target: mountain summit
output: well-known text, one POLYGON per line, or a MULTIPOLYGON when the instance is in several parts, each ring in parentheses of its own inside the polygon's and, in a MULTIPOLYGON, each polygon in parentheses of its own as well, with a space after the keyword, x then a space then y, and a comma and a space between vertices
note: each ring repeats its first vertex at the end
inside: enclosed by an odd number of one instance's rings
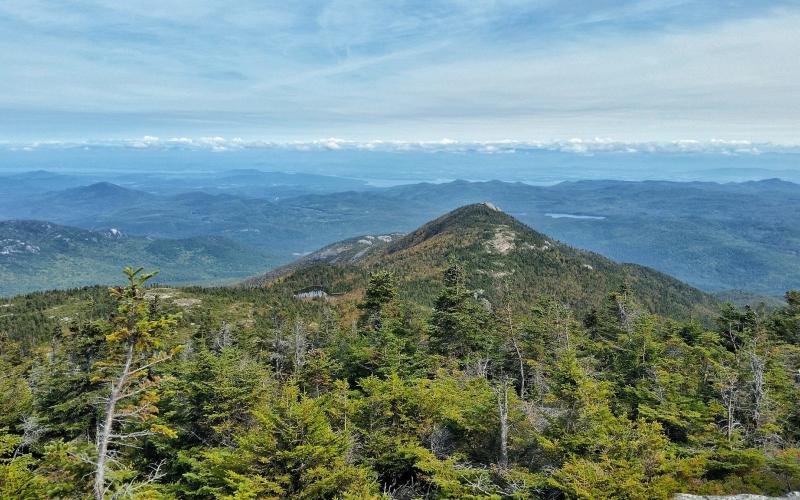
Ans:
POLYGON ((338 291, 357 291, 364 286, 365 275, 379 269, 388 269, 402 277, 401 292, 424 304, 431 304, 439 288, 441 273, 454 261, 463 266, 468 276, 469 287, 492 302, 504 296, 516 303, 529 303, 537 294, 547 294, 583 313, 600 306, 610 293, 626 285, 641 303, 653 312, 682 317, 704 314, 713 301, 708 295, 667 275, 642 266, 616 263, 598 254, 570 247, 534 230, 487 202, 460 207, 424 225, 404 236, 372 246, 367 251, 350 255, 348 259, 325 258, 330 249, 348 242, 331 245, 304 258, 280 272, 274 272, 259 279, 250 280, 247 284, 283 284, 298 288, 315 285, 338 291))

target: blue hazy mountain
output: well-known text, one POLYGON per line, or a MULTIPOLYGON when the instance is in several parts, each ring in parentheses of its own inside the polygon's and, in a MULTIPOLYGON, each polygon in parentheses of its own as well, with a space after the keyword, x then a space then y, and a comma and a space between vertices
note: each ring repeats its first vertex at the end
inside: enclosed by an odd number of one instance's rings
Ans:
MULTIPOLYGON (((4 218, 33 218, 90 229, 119 228, 127 234, 174 239, 216 235, 269 253, 280 264, 329 244, 363 234, 406 232, 441 213, 471 203, 491 201, 525 223, 570 245, 591 250, 619 261, 647 265, 709 291, 740 289, 779 296, 786 290, 800 286, 800 185, 776 179, 740 183, 589 181, 566 182, 551 186, 534 186, 522 183, 457 181, 438 184, 426 183, 338 192, 316 192, 276 199, 195 190, 178 194, 156 194, 104 182, 34 195, 3 209, 4 218)), ((261 173, 246 171, 225 175, 244 183, 261 173)))
POLYGON ((377 185, 461 179, 482 180, 498 179, 538 184, 550 184, 571 180, 604 179, 738 182, 776 177, 800 183, 797 152, 764 151, 759 153, 737 154, 735 149, 718 152, 683 152, 679 150, 630 153, 625 151, 576 153, 571 151, 519 146, 491 154, 483 150, 468 150, 440 148, 430 150, 304 149, 287 147, 231 149, 217 154, 208 150, 110 147, 40 148, 29 151, 0 148, 0 174, 33 170, 54 170, 60 173, 76 173, 144 190, 161 189, 160 184, 150 182, 159 178, 168 187, 170 179, 210 179, 237 170, 255 170, 265 172, 292 172, 318 176, 315 182, 333 177, 372 182, 377 185))

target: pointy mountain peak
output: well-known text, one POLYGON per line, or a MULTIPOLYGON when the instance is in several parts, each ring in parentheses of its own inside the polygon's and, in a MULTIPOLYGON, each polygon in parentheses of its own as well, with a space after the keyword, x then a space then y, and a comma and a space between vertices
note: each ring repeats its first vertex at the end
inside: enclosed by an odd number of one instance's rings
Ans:
POLYGON ((463 214, 499 213, 504 213, 498 206, 489 201, 485 201, 483 202, 470 204, 457 208, 442 217, 447 217, 448 215, 463 214))
POLYGON ((403 285, 408 293, 424 304, 431 304, 435 297, 435 280, 455 259, 466 271, 469 288, 482 291, 491 301, 501 296, 505 287, 522 296, 534 296, 546 293, 583 314, 602 305, 608 295, 624 284, 629 284, 640 301, 654 312, 665 312, 688 316, 710 304, 713 299, 699 291, 670 277, 644 267, 617 263, 594 253, 575 249, 532 229, 491 204, 477 203, 458 208, 420 227, 411 233, 380 245, 369 245, 369 250, 362 252, 358 246, 360 238, 336 243, 266 276, 248 281, 248 286, 273 284, 301 289, 305 286, 324 284, 328 289, 346 289, 363 286, 358 277, 377 270, 389 270, 404 278, 403 285))
POLYGON ((482 240, 486 242, 485 249, 490 250, 495 247, 502 248, 502 253, 506 253, 509 246, 504 242, 524 239, 543 240, 544 236, 536 232, 501 210, 495 205, 489 202, 484 202, 464 206, 456 209, 426 224, 390 245, 387 253, 392 253, 413 247, 433 239, 441 239, 448 235, 464 243, 468 240, 482 240))
POLYGON ((481 226, 488 224, 493 225, 519 223, 511 216, 502 211, 497 207, 489 202, 483 202, 474 204, 466 205, 456 209, 420 227, 418 231, 426 229, 425 227, 434 228, 439 232, 449 230, 481 226))

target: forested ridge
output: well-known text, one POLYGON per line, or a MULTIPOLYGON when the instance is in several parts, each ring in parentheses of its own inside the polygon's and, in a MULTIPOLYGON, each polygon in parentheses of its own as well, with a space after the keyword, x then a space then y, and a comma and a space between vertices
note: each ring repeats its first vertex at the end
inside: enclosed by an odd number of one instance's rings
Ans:
POLYGON ((545 294, 569 306, 581 316, 600 305, 607 295, 623 286, 628 286, 648 310, 673 317, 704 319, 714 310, 716 300, 699 290, 653 269, 632 264, 620 264, 595 253, 574 248, 536 231, 489 203, 478 203, 457 208, 403 236, 395 235, 388 241, 374 239, 355 254, 348 240, 327 247, 298 261, 293 265, 272 271, 261 277, 248 280, 245 286, 281 284, 285 287, 296 289, 314 285, 324 285, 334 292, 345 292, 355 296, 364 292, 369 274, 381 270, 391 270, 398 278, 398 293, 408 300, 432 306, 439 292, 441 274, 453 260, 464 266, 469 285, 478 299, 496 302, 502 297, 515 309, 525 310, 539 294, 545 294))
POLYGON ((667 498, 676 492, 780 494, 800 488, 800 292, 790 291, 782 308, 717 306, 704 295, 645 269, 632 274, 596 257, 550 243, 492 211, 473 207, 390 244, 384 253, 354 265, 312 265, 257 288, 168 288, 153 284, 157 277, 129 267, 122 286, 36 293, 8 299, 0 307, 0 497, 268 498, 667 498), (337 295, 310 300, 295 297, 295 291, 309 284, 324 285, 337 295), (517 291, 532 279, 549 285, 517 291), (676 309, 664 304, 675 297, 687 302, 676 309))

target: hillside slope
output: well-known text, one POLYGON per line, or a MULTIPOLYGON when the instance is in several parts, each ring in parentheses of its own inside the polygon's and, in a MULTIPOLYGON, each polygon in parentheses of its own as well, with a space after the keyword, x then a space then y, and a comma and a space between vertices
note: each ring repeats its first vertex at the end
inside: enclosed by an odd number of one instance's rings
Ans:
POLYGON ((537 294, 547 294, 583 313, 599 306, 609 293, 627 285, 641 303, 651 311, 675 317, 705 316, 715 302, 710 296, 673 278, 648 268, 629 264, 619 264, 597 254, 572 248, 533 230, 490 204, 474 204, 460 208, 424 225, 407 235, 357 257, 341 261, 328 261, 318 258, 305 259, 285 268, 283 273, 272 273, 249 282, 300 288, 312 285, 320 285, 337 292, 360 292, 370 271, 387 268, 401 277, 401 295, 423 304, 430 305, 440 288, 441 272, 453 261, 460 263, 468 274, 470 287, 493 303, 506 299, 515 304, 530 304, 537 294))
POLYGON ((320 264, 342 265, 358 263, 371 255, 379 254, 392 242, 402 237, 401 232, 382 235, 364 235, 351 238, 334 243, 302 257, 290 263, 274 269, 262 275, 251 278, 242 283, 245 287, 252 287, 267 284, 294 271, 320 264))
POLYGON ((119 270, 126 265, 138 265, 161 270, 159 281, 176 284, 200 284, 240 279, 274 262, 264 253, 223 238, 211 236, 175 240, 132 237, 116 229, 91 231, 39 221, 0 221, 0 297, 33 290, 76 287, 86 285, 116 283, 119 278, 119 270))

